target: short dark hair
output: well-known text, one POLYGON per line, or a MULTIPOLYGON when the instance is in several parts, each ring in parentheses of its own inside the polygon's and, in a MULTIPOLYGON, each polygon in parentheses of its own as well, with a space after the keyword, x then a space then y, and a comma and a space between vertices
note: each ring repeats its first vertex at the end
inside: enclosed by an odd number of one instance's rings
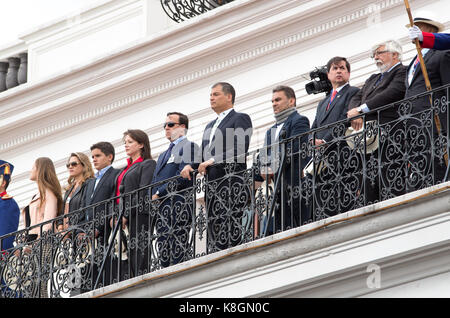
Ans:
POLYGON ((345 57, 344 57, 337 56, 330 59, 327 64, 327 72, 329 73, 333 64, 337 65, 338 64, 342 61, 344 61, 346 64, 347 71, 350 73, 351 69, 350 68, 350 64, 345 57))
POLYGON ((150 141, 149 140, 147 133, 139 129, 129 129, 123 133, 123 138, 124 140, 126 136, 132 137, 131 138, 140 144, 144 145, 143 146, 141 150, 141 156, 142 156, 144 160, 151 159, 153 159, 151 155, 150 141))
POLYGON ((189 120, 187 116, 185 114, 178 112, 168 112, 166 116, 174 115, 178 115, 179 117, 179 123, 185 125, 186 129, 188 129, 189 124, 189 120))
POLYGON ((211 87, 214 88, 219 85, 222 87, 222 92, 225 94, 231 94, 232 96, 232 102, 233 106, 235 102, 235 97, 236 95, 234 87, 230 84, 226 82, 218 82, 211 87))
POLYGON ((96 143, 90 147, 90 150, 98 149, 106 155, 106 156, 111 155, 112 155, 112 159, 111 163, 113 163, 115 158, 115 149, 113 145, 111 143, 107 142, 99 142, 97 143, 96 143))
POLYGON ((280 86, 276 86, 273 90, 272 93, 279 92, 281 91, 285 93, 286 97, 289 99, 294 98, 295 101, 294 106, 296 106, 296 96, 295 92, 291 87, 287 86, 279 85, 280 86))

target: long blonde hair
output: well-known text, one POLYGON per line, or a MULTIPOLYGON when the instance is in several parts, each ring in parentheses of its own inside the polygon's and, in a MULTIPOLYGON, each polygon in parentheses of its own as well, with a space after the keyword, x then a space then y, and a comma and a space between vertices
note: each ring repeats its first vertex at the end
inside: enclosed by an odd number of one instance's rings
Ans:
MULTIPOLYGON (((83 167, 83 172, 81 185, 82 184, 88 179, 94 177, 94 171, 91 163, 88 156, 83 153, 79 152, 74 152, 76 153, 71 153, 71 154, 68 159, 69 162, 71 157, 77 157, 83 167)), ((73 185, 75 182, 75 178, 71 176, 69 176, 68 181, 67 179, 68 185, 65 189, 66 190, 70 189, 73 185)))
POLYGON ((46 189, 50 190, 55 196, 57 199, 57 211, 61 211, 63 206, 62 191, 61 186, 57 177, 54 165, 51 159, 45 157, 41 157, 35 160, 35 164, 37 176, 36 179, 40 197, 40 209, 45 204, 46 196, 46 189))

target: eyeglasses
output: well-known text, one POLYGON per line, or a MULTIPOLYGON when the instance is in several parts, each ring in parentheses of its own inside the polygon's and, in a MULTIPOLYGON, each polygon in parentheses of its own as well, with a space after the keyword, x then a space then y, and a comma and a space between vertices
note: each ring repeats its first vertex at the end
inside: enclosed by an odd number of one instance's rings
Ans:
POLYGON ((165 129, 167 125, 169 128, 175 127, 173 126, 177 125, 180 125, 180 123, 168 122, 166 124, 165 122, 163 126, 165 129))
POLYGON ((66 166, 67 168, 79 166, 78 165, 81 163, 77 162, 70 162, 66 164, 66 166))
POLYGON ((383 50, 385 51, 377 51, 372 53, 370 57, 373 59, 374 58, 378 56, 387 52, 390 52, 387 50, 383 50))

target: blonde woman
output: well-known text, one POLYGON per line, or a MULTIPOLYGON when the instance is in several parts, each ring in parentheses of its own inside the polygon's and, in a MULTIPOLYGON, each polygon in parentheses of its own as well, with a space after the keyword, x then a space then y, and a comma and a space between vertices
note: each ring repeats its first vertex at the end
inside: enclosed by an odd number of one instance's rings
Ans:
MULTIPOLYGON (((80 152, 76 152, 71 154, 66 165, 69 173, 69 178, 68 178, 63 201, 63 214, 65 215, 84 207, 84 199, 86 188, 87 180, 94 177, 94 172, 88 156, 80 152)), ((57 227, 60 231, 69 229, 68 219, 65 217, 63 224, 57 227)), ((78 217, 78 223, 80 223, 85 220, 78 217)))

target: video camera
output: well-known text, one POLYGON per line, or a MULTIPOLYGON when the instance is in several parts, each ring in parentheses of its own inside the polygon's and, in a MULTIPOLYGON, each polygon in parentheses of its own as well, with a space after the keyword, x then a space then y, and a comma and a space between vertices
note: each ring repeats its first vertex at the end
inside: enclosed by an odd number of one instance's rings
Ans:
POLYGON ((331 83, 328 79, 327 71, 327 67, 326 66, 322 66, 322 67, 316 69, 310 73, 311 82, 305 85, 305 88, 308 94, 316 94, 320 93, 325 92, 327 93, 331 91, 332 87, 331 83))

